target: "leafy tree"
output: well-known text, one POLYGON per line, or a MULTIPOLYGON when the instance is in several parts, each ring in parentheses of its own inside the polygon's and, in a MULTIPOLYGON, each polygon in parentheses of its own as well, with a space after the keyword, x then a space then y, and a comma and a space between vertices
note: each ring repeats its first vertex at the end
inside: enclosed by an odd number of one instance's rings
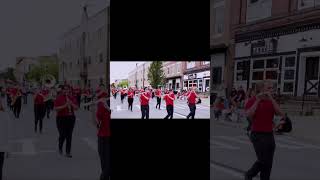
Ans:
POLYGON ((128 80, 124 80, 120 82, 119 81, 118 87, 128 87, 129 83, 128 84, 128 80))
POLYGON ((8 79, 13 81, 16 82, 16 78, 14 72, 14 68, 10 67, 9 66, 6 71, 0 74, 0 77, 4 79, 8 79))
POLYGON ((161 61, 153 61, 150 66, 149 69, 148 73, 148 77, 150 85, 154 88, 157 88, 160 84, 162 87, 165 83, 165 75, 162 68, 163 68, 163 62, 161 61))

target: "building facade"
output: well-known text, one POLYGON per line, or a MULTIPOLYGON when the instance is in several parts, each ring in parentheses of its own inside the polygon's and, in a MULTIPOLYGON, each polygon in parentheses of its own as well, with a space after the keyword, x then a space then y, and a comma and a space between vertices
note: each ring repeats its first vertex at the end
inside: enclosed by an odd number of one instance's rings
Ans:
POLYGON ((26 80, 26 74, 31 71, 31 70, 34 66, 39 65, 39 61, 34 57, 18 57, 16 58, 15 71, 15 76, 18 83, 23 84, 26 80))
POLYGON ((259 82, 266 79, 271 80, 274 84, 274 88, 278 90, 283 94, 294 96, 301 96, 304 94, 312 95, 316 97, 320 97, 320 89, 319 85, 320 75, 320 22, 319 18, 320 12, 320 0, 259 0, 249 0, 235 3, 234 2, 232 9, 234 40, 235 51, 234 62, 235 60, 234 72, 235 86, 242 86, 246 88, 253 87, 259 82))
POLYGON ((148 74, 149 68, 152 62, 150 61, 149 61, 139 65, 136 65, 136 68, 132 71, 128 73, 128 78, 129 86, 135 86, 137 88, 141 88, 150 86, 150 84, 148 78, 148 74))
POLYGON ((227 0, 210 0, 210 38, 211 60, 211 73, 212 84, 211 89, 212 93, 216 93, 220 96, 225 96, 226 93, 230 92, 233 82, 233 77, 232 73, 233 69, 233 47, 231 43, 231 23, 230 19, 231 11, 231 3, 237 3, 237 1, 227 0))
POLYGON ((163 64, 163 71, 165 75, 166 79, 165 89, 173 89, 174 91, 178 91, 183 88, 182 87, 183 74, 184 70, 183 67, 184 67, 182 62, 180 61, 164 61, 163 64))
POLYGON ((101 83, 105 84, 108 80, 109 65, 108 56, 108 30, 108 7, 105 8, 91 16, 88 15, 87 7, 83 7, 83 13, 81 23, 79 26, 75 27, 63 34, 60 43, 59 53, 60 65, 59 81, 62 82, 66 81, 83 87, 87 85, 92 88, 96 87, 101 83))
POLYGON ((182 64, 182 69, 184 69, 183 76, 183 89, 188 89, 192 87, 196 87, 197 91, 200 92, 210 92, 210 61, 183 61, 182 64))

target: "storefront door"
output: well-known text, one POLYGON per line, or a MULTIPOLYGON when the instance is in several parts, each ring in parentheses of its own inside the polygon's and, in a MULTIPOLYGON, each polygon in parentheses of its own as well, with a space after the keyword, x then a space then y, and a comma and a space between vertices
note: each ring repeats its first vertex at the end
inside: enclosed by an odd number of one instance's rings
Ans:
POLYGON ((305 94, 310 95, 319 95, 319 56, 315 56, 317 57, 307 57, 306 60, 305 79, 305 88, 304 90, 305 94))

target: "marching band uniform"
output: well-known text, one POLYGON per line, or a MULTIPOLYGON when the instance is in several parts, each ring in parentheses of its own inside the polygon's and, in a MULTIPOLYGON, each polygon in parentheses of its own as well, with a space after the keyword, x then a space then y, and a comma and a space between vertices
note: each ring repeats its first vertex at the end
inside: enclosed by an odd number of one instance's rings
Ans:
POLYGON ((16 118, 19 118, 21 109, 21 97, 22 95, 21 90, 18 86, 12 89, 12 99, 13 111, 16 118))
POLYGON ((156 91, 157 102, 156 107, 156 109, 159 104, 159 110, 161 106, 161 91, 159 87, 156 91))
POLYGON ((142 93, 140 95, 140 102, 141 106, 142 118, 143 120, 146 116, 146 119, 149 119, 149 104, 150 94, 148 92, 144 92, 144 90, 142 90, 142 93))
POLYGON ((125 96, 125 90, 123 89, 120 90, 121 96, 121 103, 123 103, 123 100, 125 96))
POLYGON ((34 131, 37 132, 38 122, 39 124, 39 128, 41 134, 42 132, 42 125, 43 119, 45 115, 46 107, 44 99, 45 99, 44 91, 40 91, 36 93, 34 97, 34 106, 35 124, 34 131))
POLYGON ((128 92, 128 108, 129 110, 131 106, 131 112, 132 110, 132 106, 134 98, 134 93, 132 89, 130 87, 130 90, 128 92))
POLYGON ((172 93, 172 89, 169 93, 170 94, 166 94, 164 97, 164 99, 166 103, 167 115, 164 119, 168 119, 170 117, 171 120, 173 118, 174 106, 173 108, 174 104, 175 96, 173 92, 172 93))
MULTIPOLYGON (((85 88, 83 94, 85 103, 87 103, 91 101, 90 95, 91 95, 90 89, 89 88, 85 88)), ((90 106, 85 106, 84 109, 87 109, 89 112, 90 106)))
POLYGON ((193 119, 194 119, 196 108, 196 98, 198 97, 195 91, 193 90, 191 90, 187 95, 188 104, 190 111, 189 116, 188 114, 187 118, 188 120, 191 116, 192 118, 193 119))

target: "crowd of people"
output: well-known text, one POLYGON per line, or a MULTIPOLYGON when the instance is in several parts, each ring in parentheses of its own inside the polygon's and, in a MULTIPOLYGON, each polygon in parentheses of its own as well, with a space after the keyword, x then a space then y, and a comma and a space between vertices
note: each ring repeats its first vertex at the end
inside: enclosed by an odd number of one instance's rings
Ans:
POLYGON ((125 99, 127 98, 128 104, 128 110, 132 111, 132 106, 135 96, 138 96, 140 104, 141 116, 142 119, 149 119, 150 108, 154 108, 149 106, 150 99, 156 98, 156 105, 155 109, 161 109, 161 102, 162 98, 166 104, 167 115, 163 119, 172 119, 174 112, 174 100, 178 99, 182 100, 185 99, 191 112, 186 116, 187 120, 188 118, 194 119, 196 111, 196 104, 201 103, 201 99, 197 93, 195 87, 190 88, 187 90, 179 91, 175 93, 172 89, 167 89, 163 90, 159 87, 160 88, 153 88, 151 86, 147 87, 138 89, 134 87, 124 88, 119 88, 113 87, 111 88, 112 96, 117 100, 117 94, 120 93, 120 100, 123 105, 125 99))
MULTIPOLYGON (((66 83, 57 87, 48 87, 48 85, 42 85, 36 88, 34 92, 27 92, 25 87, 17 83, 8 83, 5 88, 0 89, 7 95, 7 109, 3 104, 3 95, 0 99, 0 113, 2 117, 8 117, 7 120, 12 121, 9 115, 11 110, 12 111, 16 121, 20 118, 22 99, 23 98, 26 105, 29 93, 33 94, 34 120, 34 130, 36 134, 39 130, 40 135, 43 131, 43 120, 45 117, 50 118, 50 113, 52 110, 56 111, 56 123, 58 138, 59 139, 57 147, 59 154, 72 159, 71 146, 72 148, 72 136, 76 121, 76 115, 75 111, 79 109, 82 102, 86 110, 90 110, 90 106, 96 106, 95 117, 92 121, 97 128, 98 148, 102 172, 100 176, 100 180, 105 180, 109 179, 110 173, 110 159, 109 155, 110 149, 110 115, 111 111, 108 104, 109 94, 104 85, 100 85, 94 93, 87 87, 81 90, 79 87, 70 85, 66 83), (65 147, 65 155, 63 151, 64 142, 66 142, 65 147)), ((0 145, 0 180, 2 177, 2 169, 5 157, 4 154, 10 150, 7 148, 2 148, 8 146, 8 126, 2 122, 1 126, 0 145), (2 131, 2 129, 7 129, 7 131, 2 131)))

